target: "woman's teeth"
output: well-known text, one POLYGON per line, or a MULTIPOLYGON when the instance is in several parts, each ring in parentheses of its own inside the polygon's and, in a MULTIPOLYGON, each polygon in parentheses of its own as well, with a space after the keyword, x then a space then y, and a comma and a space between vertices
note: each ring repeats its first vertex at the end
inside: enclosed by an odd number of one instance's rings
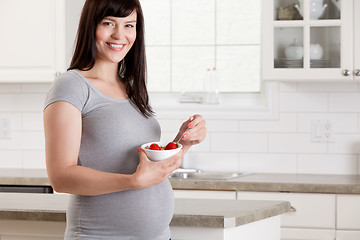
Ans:
POLYGON ((111 47, 116 48, 122 48, 123 46, 124 45, 113 44, 109 44, 111 47))

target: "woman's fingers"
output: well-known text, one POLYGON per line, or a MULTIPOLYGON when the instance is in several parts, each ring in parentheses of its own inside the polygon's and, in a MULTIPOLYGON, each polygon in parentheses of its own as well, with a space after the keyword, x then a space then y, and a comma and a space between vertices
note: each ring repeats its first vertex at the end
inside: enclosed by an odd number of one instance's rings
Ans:
POLYGON ((195 141, 193 142, 198 143, 200 142, 205 138, 206 134, 206 126, 205 128, 206 122, 201 115, 194 115, 194 119, 188 125, 189 128, 187 129, 183 135, 182 139, 186 141, 195 141))

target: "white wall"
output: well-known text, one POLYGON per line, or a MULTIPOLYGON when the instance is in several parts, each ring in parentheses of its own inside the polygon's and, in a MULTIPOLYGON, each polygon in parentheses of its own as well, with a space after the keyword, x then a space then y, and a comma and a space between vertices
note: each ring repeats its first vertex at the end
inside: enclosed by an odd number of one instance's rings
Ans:
MULTIPOLYGON (((347 174, 360 174, 359 156, 360 152, 360 94, 359 85, 354 83, 281 83, 279 87, 279 119, 268 121, 207 120, 208 135, 205 141, 191 150, 185 159, 185 167, 193 167, 208 170, 294 173, 347 174), (320 119, 332 120, 335 134, 335 143, 313 143, 311 139, 311 121, 320 119)), ((0 168, 45 168, 43 127, 42 122, 42 105, 50 84, 0 84, 0 118, 9 118, 11 122, 12 136, 9 140, 0 139, 0 168)), ((183 119, 176 120, 159 119, 163 131, 162 140, 171 140, 174 136, 183 119)))

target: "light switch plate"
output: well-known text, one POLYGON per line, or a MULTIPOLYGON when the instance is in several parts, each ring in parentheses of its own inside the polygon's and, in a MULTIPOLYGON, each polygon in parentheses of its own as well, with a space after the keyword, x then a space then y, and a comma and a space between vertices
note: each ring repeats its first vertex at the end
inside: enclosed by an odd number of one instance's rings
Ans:
POLYGON ((331 143, 335 142, 333 128, 333 124, 331 120, 314 120, 312 123, 312 140, 313 142, 326 143, 331 143))

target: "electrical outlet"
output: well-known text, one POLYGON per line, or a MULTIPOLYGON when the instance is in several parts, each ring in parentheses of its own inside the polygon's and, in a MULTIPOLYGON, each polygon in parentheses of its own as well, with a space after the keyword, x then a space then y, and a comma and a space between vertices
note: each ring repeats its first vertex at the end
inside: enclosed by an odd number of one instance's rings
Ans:
POLYGON ((0 121, 0 139, 9 139, 11 138, 11 134, 10 121, 8 118, 1 118, 0 121))
POLYGON ((328 120, 316 120, 312 122, 312 140, 313 142, 326 143, 335 142, 333 129, 333 125, 332 121, 328 120))

